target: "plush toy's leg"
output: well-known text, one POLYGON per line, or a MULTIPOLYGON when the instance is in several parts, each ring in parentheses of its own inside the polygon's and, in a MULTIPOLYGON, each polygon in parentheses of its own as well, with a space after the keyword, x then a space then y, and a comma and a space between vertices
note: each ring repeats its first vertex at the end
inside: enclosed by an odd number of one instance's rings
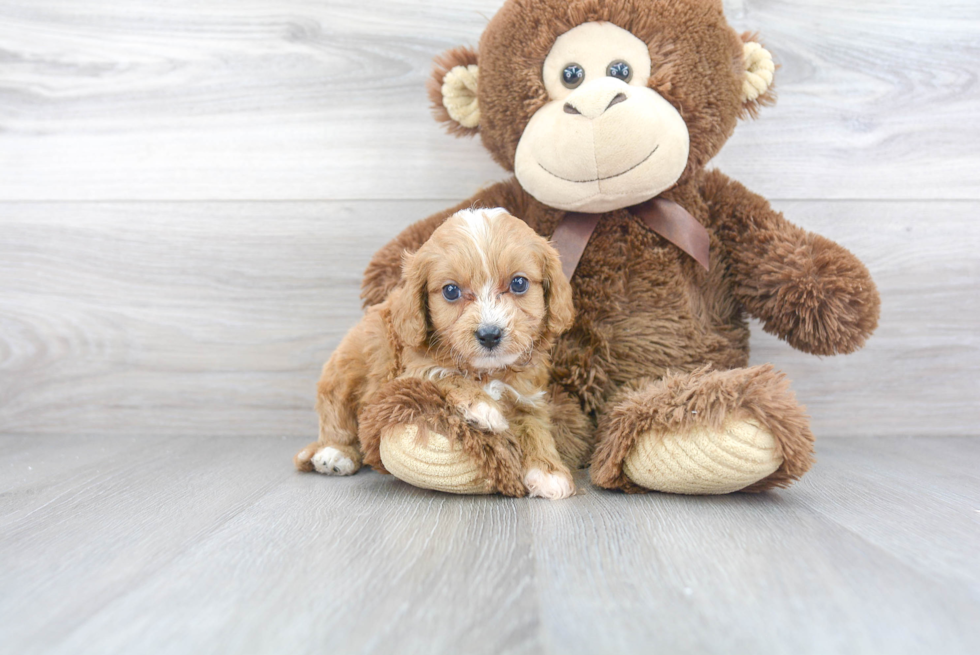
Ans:
POLYGON ((415 486, 452 493, 467 494, 499 493, 517 497, 527 493, 523 483, 519 444, 510 432, 488 432, 470 426, 447 401, 442 391, 430 381, 417 379, 401 379, 385 385, 372 402, 367 403, 359 418, 361 447, 364 453, 364 461, 380 471, 390 473, 415 486))
POLYGON ((811 467, 813 439, 804 409, 797 403, 786 378, 768 365, 724 371, 700 370, 690 374, 669 375, 659 380, 641 381, 620 393, 599 421, 598 444, 591 468, 592 481, 599 486, 632 492, 648 490, 687 494, 720 494, 738 491, 754 492, 790 485, 811 467))

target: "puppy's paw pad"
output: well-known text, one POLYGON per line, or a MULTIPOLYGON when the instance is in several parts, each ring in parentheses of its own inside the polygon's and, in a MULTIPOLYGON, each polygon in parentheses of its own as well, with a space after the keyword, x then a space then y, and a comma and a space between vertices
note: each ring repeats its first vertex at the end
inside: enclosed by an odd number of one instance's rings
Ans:
POLYGON ((524 480, 525 485, 531 497, 539 497, 551 500, 557 500, 567 498, 574 494, 574 485, 571 479, 564 475, 557 473, 547 473, 537 468, 532 468, 527 471, 524 480))
POLYGON ((311 459, 314 467, 317 472, 329 475, 339 475, 343 476, 350 475, 356 472, 357 467, 353 461, 334 448, 330 447, 325 447, 317 452, 311 459))
POLYGON ((481 429, 496 432, 501 432, 509 429, 509 423, 499 410, 485 402, 481 401, 462 408, 464 418, 470 423, 475 425, 481 429))

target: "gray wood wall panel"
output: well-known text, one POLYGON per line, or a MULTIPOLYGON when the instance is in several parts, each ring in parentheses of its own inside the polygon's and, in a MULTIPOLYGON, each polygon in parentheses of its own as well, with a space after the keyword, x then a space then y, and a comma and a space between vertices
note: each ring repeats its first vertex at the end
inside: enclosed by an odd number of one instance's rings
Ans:
MULTIPOLYGON (((357 282, 371 253, 409 222, 468 197, 481 185, 504 176, 475 140, 450 139, 430 118, 423 87, 434 55, 456 44, 474 44, 501 0, 465 0, 449 4, 403 0, 221 0, 130 3, 119 0, 0 0, 0 432, 26 434, 313 434, 312 392, 319 365, 358 315, 357 282)), ((753 362, 773 361, 791 376, 820 436, 975 434, 980 412, 980 223, 980 123, 980 5, 966 0, 878 3, 728 0, 726 10, 737 28, 758 30, 779 61, 779 105, 740 127, 716 162, 727 173, 774 199, 792 220, 840 241, 868 262, 884 296, 882 324, 866 350, 847 358, 809 358, 755 329, 753 362)))
MULTIPOLYGON (((358 285, 370 255, 401 227, 446 205, 444 201, 305 203, 0 203, 0 432, 44 434, 217 434, 314 435, 313 390, 319 367, 359 315, 358 285)), ((843 243, 868 264, 884 296, 880 328, 863 351, 847 357, 818 358, 799 353, 754 326, 752 361, 772 361, 792 377, 799 399, 810 408, 817 436, 974 434, 980 418, 980 340, 976 327, 980 318, 980 202, 785 201, 775 205, 801 225, 843 243)))
MULTIPOLYGON (((404 0, 186 0, 134 3, 121 0, 3 0, 0 7, 0 199, 414 199, 467 197, 477 185, 502 175, 476 141, 459 142, 444 135, 429 117, 424 88, 432 57, 450 46, 475 42, 501 0, 462 0, 450 4, 404 0)), ((980 199, 977 108, 980 100, 976 71, 980 68, 980 13, 974 0, 894 0, 870 4, 845 0, 738 0, 727 4, 733 23, 741 29, 758 30, 781 66, 776 78, 781 102, 758 121, 742 125, 719 159, 725 170, 756 190, 773 198, 980 199)))

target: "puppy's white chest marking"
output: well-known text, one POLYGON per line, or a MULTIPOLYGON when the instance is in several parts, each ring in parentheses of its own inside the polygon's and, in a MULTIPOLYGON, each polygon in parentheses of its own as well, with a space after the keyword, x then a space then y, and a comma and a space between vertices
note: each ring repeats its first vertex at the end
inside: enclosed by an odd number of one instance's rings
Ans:
POLYGON ((481 322, 484 325, 503 327, 511 324, 513 317, 513 310, 505 306, 499 294, 492 283, 487 283, 480 291, 477 296, 477 302, 479 303, 481 322))
POLYGON ((529 406, 537 406, 543 401, 545 394, 543 390, 527 395, 522 394, 512 386, 507 384, 500 380, 492 380, 483 387, 484 392, 493 399, 498 401, 502 399, 505 393, 509 394, 518 404, 529 406))
POLYGON ((432 367, 424 376, 431 380, 441 380, 447 377, 463 375, 459 370, 442 367, 432 367))

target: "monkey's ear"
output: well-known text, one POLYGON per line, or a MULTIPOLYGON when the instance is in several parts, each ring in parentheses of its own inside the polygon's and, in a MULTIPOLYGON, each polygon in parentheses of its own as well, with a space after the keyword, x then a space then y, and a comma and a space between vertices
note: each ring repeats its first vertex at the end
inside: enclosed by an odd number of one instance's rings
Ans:
POLYGON ((480 120, 480 111, 477 97, 478 85, 478 68, 476 51, 467 47, 458 47, 444 53, 435 59, 435 67, 428 85, 428 91, 434 115, 438 121, 445 123, 449 132, 457 136, 471 136, 477 133, 480 120))
POLYGON ((761 106, 774 104, 776 95, 771 91, 776 67, 771 53, 755 40, 755 35, 747 33, 742 35, 743 49, 741 60, 741 67, 744 72, 741 89, 741 100, 746 111, 750 115, 755 116, 761 106))
POLYGON ((402 280, 389 296, 389 306, 394 331, 402 343, 411 348, 419 348, 424 345, 428 335, 427 302, 427 274, 423 262, 414 254, 406 253, 403 258, 403 271, 402 280))

